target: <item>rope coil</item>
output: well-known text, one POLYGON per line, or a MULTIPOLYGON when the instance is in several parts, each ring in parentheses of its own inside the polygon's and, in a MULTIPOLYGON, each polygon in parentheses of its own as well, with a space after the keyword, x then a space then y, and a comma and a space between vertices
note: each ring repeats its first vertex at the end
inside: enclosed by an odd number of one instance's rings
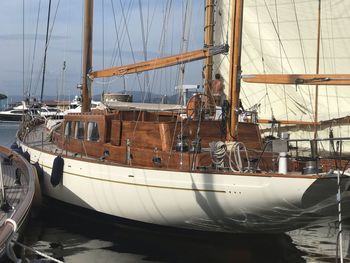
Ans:
POLYGON ((209 142, 211 159, 214 165, 218 166, 222 166, 222 165, 224 162, 224 157, 226 156, 227 148, 226 144, 224 142, 220 141, 217 142, 211 142, 210 144, 209 142))

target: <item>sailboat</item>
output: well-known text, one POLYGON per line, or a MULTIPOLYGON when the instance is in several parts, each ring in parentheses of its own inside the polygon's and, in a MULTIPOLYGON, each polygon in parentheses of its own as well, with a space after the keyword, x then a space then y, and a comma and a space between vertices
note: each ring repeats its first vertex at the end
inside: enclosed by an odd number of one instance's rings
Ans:
POLYGON ((339 216, 339 199, 342 205, 342 217, 350 216, 349 201, 350 173, 348 169, 348 157, 343 154, 348 138, 335 137, 329 138, 310 138, 292 139, 286 131, 273 138, 262 138, 259 129, 257 111, 240 108, 241 80, 261 82, 284 79, 297 81, 300 86, 306 84, 319 85, 349 84, 348 75, 318 75, 276 76, 242 75, 241 56, 244 1, 237 0, 219 13, 230 12, 230 34, 228 45, 214 46, 214 0, 206 0, 205 48, 167 57, 99 71, 92 71, 92 0, 85 0, 85 24, 82 102, 82 113, 65 115, 63 121, 47 130, 45 124, 34 121, 26 123, 18 133, 18 143, 24 152, 29 152, 31 162, 42 169, 42 191, 47 197, 69 204, 132 222, 139 222, 156 226, 215 232, 246 233, 256 232, 277 233, 337 220, 339 216), (188 102, 186 107, 166 104, 162 105, 129 103, 107 105, 108 109, 90 112, 91 86, 95 79, 137 73, 190 62, 199 59, 205 59, 205 77, 204 94, 195 94, 188 102), (222 106, 220 119, 214 117, 209 83, 212 77, 213 57, 228 51, 227 97, 229 101, 222 106), (326 142, 334 146, 333 151, 319 151, 319 144, 326 142))

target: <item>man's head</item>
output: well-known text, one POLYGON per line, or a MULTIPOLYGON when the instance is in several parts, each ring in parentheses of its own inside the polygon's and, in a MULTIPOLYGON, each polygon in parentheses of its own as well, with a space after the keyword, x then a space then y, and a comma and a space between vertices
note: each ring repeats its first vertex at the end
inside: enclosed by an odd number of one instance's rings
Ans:
POLYGON ((220 78, 221 80, 221 76, 218 72, 216 75, 215 73, 215 79, 219 80, 220 78))

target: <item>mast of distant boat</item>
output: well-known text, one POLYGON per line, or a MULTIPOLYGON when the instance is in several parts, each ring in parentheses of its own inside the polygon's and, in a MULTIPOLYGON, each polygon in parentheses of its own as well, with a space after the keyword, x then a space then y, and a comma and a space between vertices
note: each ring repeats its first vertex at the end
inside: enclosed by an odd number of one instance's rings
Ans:
POLYGON ((45 45, 44 60, 43 67, 42 84, 41 89, 40 102, 44 101, 43 100, 43 96, 45 80, 46 67, 47 53, 48 46, 48 42, 49 26, 50 22, 51 4, 51 0, 49 0, 48 12, 47 23, 46 34, 45 45))

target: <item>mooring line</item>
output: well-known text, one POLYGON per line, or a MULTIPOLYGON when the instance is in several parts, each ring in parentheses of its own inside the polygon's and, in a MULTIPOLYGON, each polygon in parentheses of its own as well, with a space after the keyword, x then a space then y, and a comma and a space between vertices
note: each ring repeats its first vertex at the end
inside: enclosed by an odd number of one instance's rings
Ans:
POLYGON ((12 242, 19 246, 25 248, 23 249, 29 250, 45 258, 53 261, 59 263, 64 263, 64 262, 57 259, 46 254, 35 249, 25 245, 17 241, 12 240, 12 242))

